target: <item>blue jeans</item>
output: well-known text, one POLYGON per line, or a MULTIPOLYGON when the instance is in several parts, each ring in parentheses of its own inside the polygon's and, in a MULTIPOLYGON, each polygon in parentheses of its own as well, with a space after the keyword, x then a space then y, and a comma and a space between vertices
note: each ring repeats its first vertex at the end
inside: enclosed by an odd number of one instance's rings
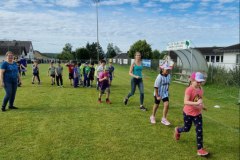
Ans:
POLYGON ((127 98, 129 98, 134 95, 136 88, 136 86, 138 86, 140 94, 140 104, 143 105, 144 97, 144 89, 143 80, 141 79, 132 78, 131 81, 131 91, 128 95, 127 98))
POLYGON ((4 88, 6 93, 4 99, 3 98, 2 108, 5 108, 9 100, 9 106, 12 107, 14 103, 16 93, 17 89, 17 84, 18 86, 17 80, 16 78, 16 80, 12 80, 4 81, 4 88))

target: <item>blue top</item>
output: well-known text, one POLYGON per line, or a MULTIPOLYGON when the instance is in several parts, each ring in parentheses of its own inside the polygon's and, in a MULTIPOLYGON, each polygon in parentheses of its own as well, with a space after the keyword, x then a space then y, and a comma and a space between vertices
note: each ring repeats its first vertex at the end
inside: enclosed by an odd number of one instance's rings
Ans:
MULTIPOLYGON (((159 74, 156 79, 154 85, 155 88, 158 88, 158 94, 162 99, 168 97, 169 97, 169 87, 171 79, 171 78, 170 74, 166 75, 166 76, 159 74)), ((155 97, 155 93, 154 91, 154 95, 155 97)))
POLYGON ((139 66, 135 64, 134 63, 133 70, 133 74, 140 77, 141 79, 142 77, 142 71, 143 67, 142 64, 139 66))
POLYGON ((110 67, 109 68, 109 75, 112 76, 112 74, 115 68, 112 66, 110 67))
POLYGON ((5 61, 5 62, 2 63, 1 68, 2 69, 4 69, 5 70, 4 75, 4 82, 6 81, 10 81, 17 80, 18 76, 18 67, 16 63, 17 62, 13 62, 12 64, 5 61))

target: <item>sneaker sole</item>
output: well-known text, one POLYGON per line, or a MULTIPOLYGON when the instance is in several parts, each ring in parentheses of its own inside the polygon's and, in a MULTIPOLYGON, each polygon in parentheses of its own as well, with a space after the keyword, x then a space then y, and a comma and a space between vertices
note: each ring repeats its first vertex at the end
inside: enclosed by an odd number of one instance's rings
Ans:
POLYGON ((197 153, 198 156, 206 156, 210 153, 205 154, 201 154, 197 153))
POLYGON ((161 121, 161 123, 165 125, 165 126, 169 126, 171 124, 165 124, 165 123, 161 121))

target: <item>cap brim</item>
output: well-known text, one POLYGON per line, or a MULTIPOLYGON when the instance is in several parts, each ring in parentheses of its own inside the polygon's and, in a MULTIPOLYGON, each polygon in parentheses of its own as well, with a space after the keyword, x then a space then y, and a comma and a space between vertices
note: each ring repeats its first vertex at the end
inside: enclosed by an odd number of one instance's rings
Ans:
POLYGON ((206 80, 202 79, 194 79, 198 82, 204 82, 206 80))

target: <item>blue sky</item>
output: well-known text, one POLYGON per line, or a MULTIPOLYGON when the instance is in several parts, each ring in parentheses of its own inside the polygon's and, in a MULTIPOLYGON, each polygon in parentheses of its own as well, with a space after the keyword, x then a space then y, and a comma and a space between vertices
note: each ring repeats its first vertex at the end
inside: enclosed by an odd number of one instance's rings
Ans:
MULTIPOLYGON (((145 39, 152 47, 152 49, 165 50, 168 42, 173 42, 185 40, 191 40, 194 47, 226 46, 239 43, 239 0, 101 0, 99 7, 99 40, 101 45, 106 52, 107 43, 112 43, 120 48, 122 52, 126 52, 134 42, 145 39)), ((96 42, 96 10, 95 5, 92 0, 0 0, 0 39, 9 40, 28 40, 32 41, 34 49, 43 52, 50 52, 54 53, 61 52, 66 43, 72 43, 73 49, 85 46, 87 42, 96 42)))

